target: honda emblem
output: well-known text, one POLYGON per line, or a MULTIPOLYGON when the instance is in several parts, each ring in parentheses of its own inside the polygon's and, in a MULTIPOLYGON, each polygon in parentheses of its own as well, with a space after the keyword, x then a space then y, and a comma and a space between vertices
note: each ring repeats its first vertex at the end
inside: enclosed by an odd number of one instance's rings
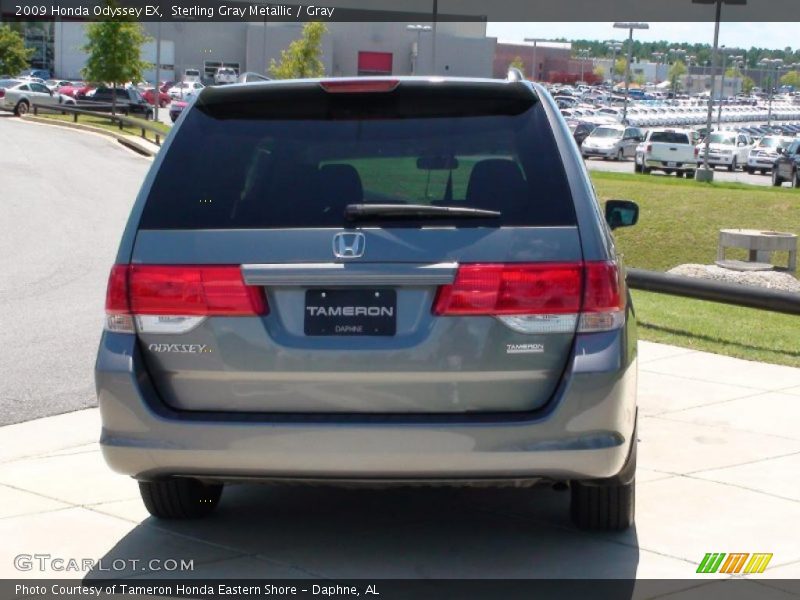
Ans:
POLYGON ((365 237, 363 233, 357 232, 345 232, 336 234, 333 239, 333 253, 338 258, 358 258, 363 256, 365 248, 365 237))

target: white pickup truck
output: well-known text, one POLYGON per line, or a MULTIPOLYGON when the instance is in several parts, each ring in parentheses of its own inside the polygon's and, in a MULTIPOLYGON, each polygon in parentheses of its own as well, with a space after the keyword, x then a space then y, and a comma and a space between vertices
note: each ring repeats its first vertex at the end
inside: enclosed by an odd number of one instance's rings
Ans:
POLYGON ((668 174, 675 173, 679 176, 683 175, 687 178, 693 178, 697 167, 697 155, 695 149, 695 143, 696 133, 690 130, 674 129, 653 129, 648 132, 644 142, 637 147, 634 168, 637 173, 648 174, 653 170, 660 170, 668 174))

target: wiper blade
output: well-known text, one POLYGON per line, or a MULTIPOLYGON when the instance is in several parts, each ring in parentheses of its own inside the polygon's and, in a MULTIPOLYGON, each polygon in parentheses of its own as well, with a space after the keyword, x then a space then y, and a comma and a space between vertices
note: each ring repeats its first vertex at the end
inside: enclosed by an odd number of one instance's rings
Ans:
POLYGON ((453 218, 499 218, 502 213, 495 211, 465 207, 443 206, 411 204, 348 204, 345 209, 345 217, 349 220, 362 220, 374 218, 425 218, 430 219, 453 218))

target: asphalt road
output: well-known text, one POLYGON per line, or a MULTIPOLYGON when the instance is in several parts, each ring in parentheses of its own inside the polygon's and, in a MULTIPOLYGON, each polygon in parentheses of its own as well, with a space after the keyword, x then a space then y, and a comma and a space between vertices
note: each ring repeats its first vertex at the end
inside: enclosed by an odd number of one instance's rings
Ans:
POLYGON ((24 122, 0 112, 0 195, 3 211, 0 220, 0 392, 0 426, 95 405, 92 366, 103 323, 105 284, 128 213, 150 162, 104 136, 78 133, 55 127, 24 122))
MULTIPOLYGON (((765 175, 756 174, 750 175, 743 171, 729 172, 721 166, 715 169, 714 181, 723 182, 732 182, 763 186, 771 186, 771 177, 769 173, 765 175)), ((611 160, 607 161, 600 159, 593 158, 587 160, 586 163, 589 170, 604 171, 626 173, 634 173, 634 163, 632 158, 619 162, 611 160)), ((666 175, 659 171, 654 171, 650 176, 658 177, 666 175)))

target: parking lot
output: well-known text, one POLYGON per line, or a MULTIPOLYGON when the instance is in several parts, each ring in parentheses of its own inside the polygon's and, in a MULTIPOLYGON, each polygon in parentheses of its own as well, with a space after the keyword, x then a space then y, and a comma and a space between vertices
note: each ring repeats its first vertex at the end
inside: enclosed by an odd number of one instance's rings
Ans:
MULTIPOLYGON (((636 527, 621 534, 584 534, 570 526, 567 493, 548 487, 529 489, 447 489, 343 490, 240 485, 228 488, 218 513, 204 522, 164 523, 147 516, 133 480, 108 471, 97 445, 101 422, 94 401, 91 366, 102 325, 103 292, 120 231, 149 161, 100 136, 72 132, 2 116, 0 130, 6 149, 0 156, 7 219, 2 220, 0 306, 7 317, 0 342, 9 351, 0 355, 0 412, 6 426, 0 429, 0 537, 17 541, 0 552, 0 574, 18 578, 11 556, 23 548, 48 547, 68 556, 86 556, 107 563, 123 557, 193 559, 194 571, 175 574, 128 568, 113 576, 307 578, 462 578, 477 577, 512 578, 664 578, 662 593, 705 585, 721 576, 696 575, 697 564, 707 552, 772 552, 769 571, 752 580, 753 598, 785 598, 785 580, 800 577, 800 487, 792 475, 800 466, 800 369, 744 361, 665 345, 641 342, 639 361, 640 439, 636 527)), ((55 577, 61 572, 26 572, 26 576, 55 577)), ((108 577, 87 567, 80 575, 108 577)), ((591 160, 590 165, 632 166, 591 160)))

